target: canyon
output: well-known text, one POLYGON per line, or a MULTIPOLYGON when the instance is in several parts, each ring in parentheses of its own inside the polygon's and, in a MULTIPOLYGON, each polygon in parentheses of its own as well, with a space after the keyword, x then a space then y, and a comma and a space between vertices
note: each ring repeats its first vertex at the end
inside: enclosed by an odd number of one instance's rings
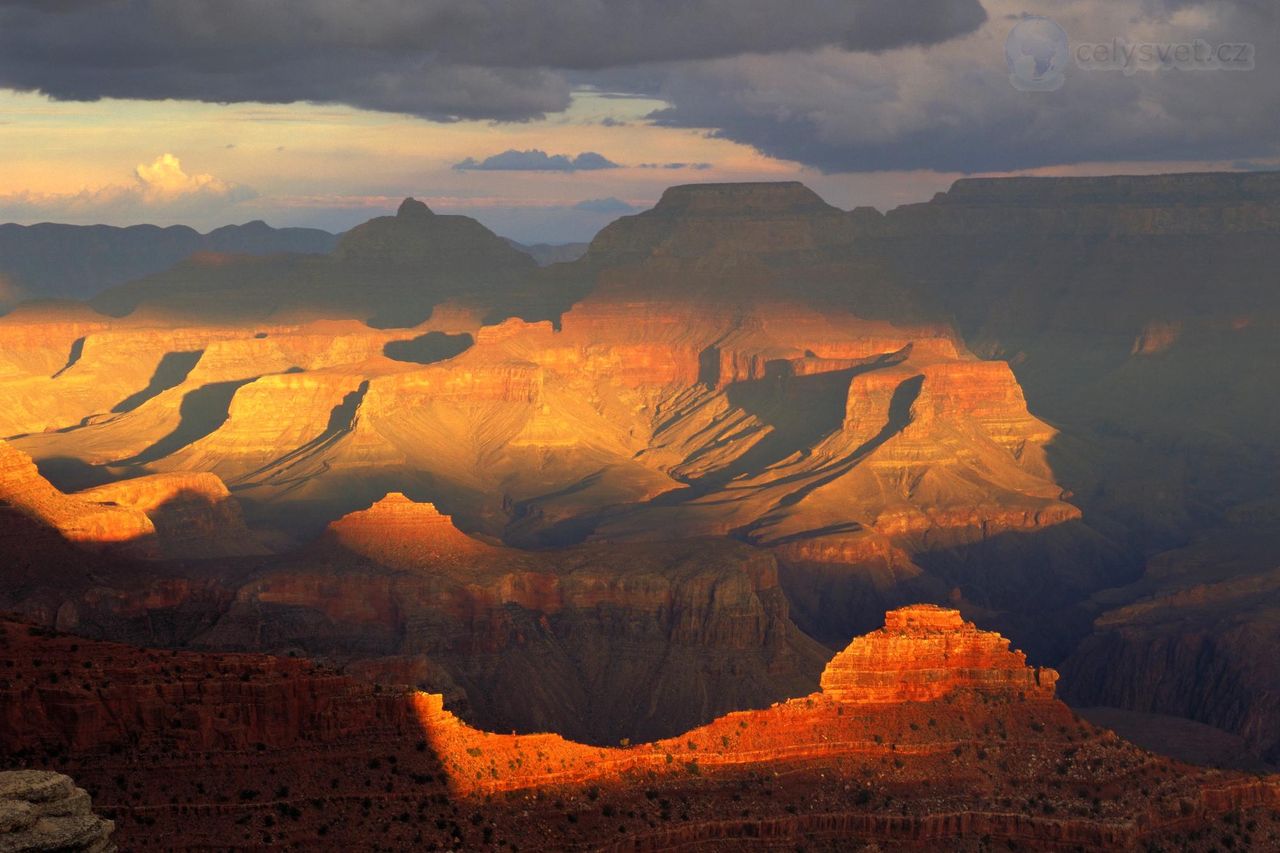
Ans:
POLYGON ((502 735, 471 728, 446 709, 440 695, 372 687, 301 659, 200 652, 158 651, 87 640, 16 621, 0 622, 0 746, 29 763, 72 774, 116 828, 114 840, 125 849, 166 849, 221 844, 302 846, 366 844, 463 847, 508 846, 535 850, 728 849, 751 840, 778 847, 803 843, 825 850, 862 842, 890 849, 974 849, 1004 841, 1046 850, 1113 850, 1152 844, 1198 850, 1217 845, 1268 845, 1280 841, 1280 780, 1191 767, 1146 753, 1077 717, 1054 697, 1054 672, 1032 667, 998 635, 976 629, 953 610, 914 605, 886 614, 884 627, 856 640, 827 667, 820 691, 759 710, 734 712, 672 739, 614 747, 586 746, 551 734, 502 735))
MULTIPOLYGON (((108 291, 92 304, 117 318, 84 309, 17 309, 0 321, 9 366, 0 382, 13 401, 1 430, 61 487, 78 490, 144 474, 206 472, 222 479, 252 522, 276 537, 305 541, 334 520, 396 491, 446 508, 465 529, 522 548, 666 538, 732 537, 777 553, 790 579, 833 565, 859 567, 834 597, 870 615, 883 601, 980 585, 998 598, 980 603, 998 611, 1016 597, 1016 567, 1005 588, 940 557, 936 574, 913 559, 999 536, 1061 528, 1087 559, 1056 567, 1051 582, 1065 590, 1091 587, 1118 562, 1113 550, 1080 527, 1080 512, 1051 472, 1045 451, 1058 432, 1032 414, 1009 364, 977 358, 947 324, 873 319, 888 308, 849 292, 848 217, 799 185, 673 188, 653 210, 607 227, 579 261, 536 270, 494 250, 495 238, 414 202, 345 235, 332 256, 283 276, 268 258, 231 264, 196 259, 166 275, 108 291), (429 318, 409 327, 377 329, 346 316, 394 300, 402 317, 419 312, 404 300, 411 283, 417 298, 433 300, 429 318), (360 269, 380 285, 340 291, 368 305, 330 301, 328 283, 299 290, 292 275, 345 284, 360 269), (461 265, 477 257, 495 266, 468 271, 493 284, 460 300, 454 283, 461 265), (784 297, 783 276, 807 281, 794 299, 784 297), (305 310, 280 303, 276 289, 306 300, 305 310), (273 304, 270 322, 254 308, 263 299, 273 304)), ((831 642, 856 626, 809 610, 805 627, 831 642)))
MULTIPOLYGON (((185 655, 250 655, 249 673, 303 659, 353 690, 416 698, 366 724, 404 733, 423 715, 475 738, 553 732, 574 755, 596 756, 623 740, 653 744, 721 737, 726 713, 787 715, 819 708, 811 723, 839 726, 861 690, 912 707, 946 703, 926 686, 906 697, 900 668, 879 675, 848 638, 880 628, 884 611, 927 600, 1013 639, 1041 671, 977 646, 951 649, 922 684, 969 696, 994 670, 1017 681, 1029 709, 1054 708, 1052 665, 1071 704, 1186 717, 1238 736, 1262 767, 1280 761, 1280 673, 1258 649, 1275 647, 1280 518, 1274 505, 1279 304, 1273 286, 1280 226, 1280 175, 1255 173, 1068 179, 963 179, 930 201, 888 211, 836 209, 800 183, 672 186, 650 210, 612 222, 584 250, 538 261, 470 218, 437 214, 415 199, 327 243, 290 233, 180 249, 182 255, 137 272, 59 273, 82 302, 25 302, 0 317, 0 608, 43 627, 185 655)), ((888 818, 831 814, 701 826, 696 833, 883 831, 888 818)), ((982 636, 943 616, 928 629, 896 625, 907 648, 982 636)), ((208 749, 221 723, 207 722, 183 749, 208 749)), ((960 817, 898 825, 923 837, 960 817)), ((1103 837, 1067 821, 1060 831, 1105 848, 1103 837)), ((631 749, 603 760, 655 771, 631 749)), ((1067 725, 1062 711, 1044 711, 1048 731, 1067 725)))
POLYGON ((433 507, 394 493, 331 524, 321 536, 302 549, 271 555, 247 536, 234 496, 203 504, 161 474, 64 495, 48 484, 21 452, 0 444, 0 454, 27 485, 15 490, 16 475, 0 484, 0 498, 18 508, 18 497, 39 491, 44 514, 0 513, 0 541, 12 542, 13 560, 0 587, 0 606, 64 630, 147 645, 259 651, 321 658, 369 681, 444 691, 473 721, 499 728, 552 729, 597 742, 670 733, 734 708, 759 706, 811 687, 830 653, 792 624, 774 559, 743 544, 711 539, 639 543, 625 554, 600 543, 531 553, 468 537, 433 507), (117 536, 86 549, 60 531, 58 512, 67 504, 124 517, 117 536), (159 538, 154 532, 176 518, 184 537, 159 538), (164 547, 175 539, 184 548, 182 560, 164 547))

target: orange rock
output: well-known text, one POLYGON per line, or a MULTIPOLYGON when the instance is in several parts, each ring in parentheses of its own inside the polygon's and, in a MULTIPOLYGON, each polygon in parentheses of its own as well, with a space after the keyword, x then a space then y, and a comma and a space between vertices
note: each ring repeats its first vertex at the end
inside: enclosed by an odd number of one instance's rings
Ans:
POLYGON ((492 554, 498 550, 464 534, 455 527, 450 516, 439 513, 432 503, 415 503, 402 493, 392 492, 365 510, 349 514, 329 525, 327 533, 336 544, 391 567, 400 568, 425 568, 439 561, 451 561, 466 556, 492 554))
POLYGON ((894 703, 908 701, 934 701, 960 688, 1014 696, 1053 698, 1057 674, 1052 669, 1027 667, 1025 655, 1009 649, 1009 641, 993 633, 978 630, 972 623, 964 622, 959 612, 923 604, 888 612, 883 629, 856 639, 830 661, 820 680, 823 694, 843 703, 894 703))

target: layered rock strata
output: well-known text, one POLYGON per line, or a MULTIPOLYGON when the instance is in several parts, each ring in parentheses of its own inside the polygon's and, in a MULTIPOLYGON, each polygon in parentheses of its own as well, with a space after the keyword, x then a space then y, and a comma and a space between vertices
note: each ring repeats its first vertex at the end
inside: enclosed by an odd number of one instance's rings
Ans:
POLYGON ((975 849, 1006 842, 1034 849, 1104 851, 1159 847, 1265 849, 1280 842, 1280 784, 1273 778, 1197 769, 1148 754, 1074 716, 1028 668, 1020 678, 998 636, 982 641, 993 675, 974 678, 972 654, 957 655, 955 671, 938 675, 936 637, 982 635, 950 611, 914 606, 888 615, 885 630, 856 641, 835 682, 846 683, 856 671, 883 672, 882 659, 859 665, 866 644, 894 651, 905 681, 950 684, 947 692, 849 700, 821 692, 762 710, 733 713, 676 738, 615 749, 575 744, 555 735, 508 736, 471 729, 444 709, 438 696, 373 689, 303 662, 247 656, 149 652, 7 624, 0 638, 4 685, 0 693, 0 744, 16 761, 71 770, 117 824, 118 842, 132 850, 281 845, 341 849, 368 845, 470 848, 497 845, 536 850, 730 849, 767 838, 770 844, 838 849, 869 844, 900 850, 975 849), (27 723, 18 712, 48 690, 51 706, 87 709, 114 695, 113 723, 84 726, 90 714, 35 714, 27 723), (296 681, 298 702, 279 703, 281 681, 296 681), (206 720, 222 737, 186 738, 206 720))

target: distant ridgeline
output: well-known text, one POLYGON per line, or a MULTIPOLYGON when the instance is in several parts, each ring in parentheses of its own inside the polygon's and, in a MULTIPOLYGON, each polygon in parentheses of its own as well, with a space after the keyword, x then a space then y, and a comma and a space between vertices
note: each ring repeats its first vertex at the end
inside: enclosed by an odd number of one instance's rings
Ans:
POLYGON ((322 230, 306 228, 272 228, 260 220, 241 225, 229 225, 204 234, 185 226, 160 227, 148 224, 128 227, 84 226, 44 223, 31 226, 0 224, 0 310, 17 298, 89 298, 106 288, 162 271, 199 252, 257 255, 285 253, 329 253, 339 237, 322 230))

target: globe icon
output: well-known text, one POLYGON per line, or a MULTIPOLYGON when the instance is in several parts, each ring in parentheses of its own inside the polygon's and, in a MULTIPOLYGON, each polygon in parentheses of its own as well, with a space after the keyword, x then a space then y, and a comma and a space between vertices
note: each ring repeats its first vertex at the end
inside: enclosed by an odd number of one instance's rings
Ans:
POLYGON ((1021 91, 1052 91, 1061 87, 1065 81, 1064 71, 1069 57, 1069 46, 1067 34, 1060 25, 1051 19, 1040 16, 1027 16, 1018 21, 1007 36, 1005 44, 1005 58, 1012 85, 1021 91))

